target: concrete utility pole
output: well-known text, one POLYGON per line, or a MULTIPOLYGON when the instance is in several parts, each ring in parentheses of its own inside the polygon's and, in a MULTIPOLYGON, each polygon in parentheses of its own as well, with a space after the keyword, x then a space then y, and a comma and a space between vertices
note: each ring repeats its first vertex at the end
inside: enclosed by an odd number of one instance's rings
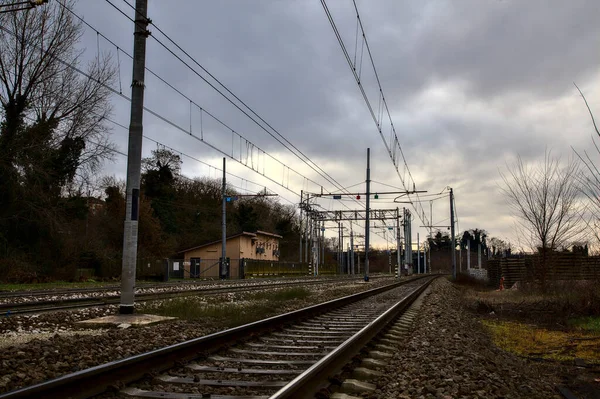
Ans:
POLYGON ((420 241, 419 234, 417 231, 417 266, 418 274, 421 274, 421 270, 420 253, 420 241))
POLYGON ((451 230, 451 249, 452 263, 452 267, 453 279, 456 279, 457 275, 456 265, 455 252, 455 230, 454 211, 454 207, 453 202, 454 198, 453 194, 453 190, 454 189, 450 188, 450 208, 451 230))
POLYGON ((351 274, 354 275, 355 273, 354 247, 353 234, 352 221, 350 224, 350 256, 351 254, 350 262, 350 266, 351 274))
POLYGON ((148 23, 147 14, 147 0, 136 0, 133 61, 131 112, 130 117, 128 152, 126 194, 126 212, 124 224, 123 254, 122 261, 121 292, 119 314, 130 314, 134 313, 135 280, 137 257, 139 206, 142 144, 143 132, 144 84, 145 71, 146 39, 149 34, 147 27, 148 23))
POLYGON ((338 222, 338 263, 339 273, 342 274, 343 272, 343 238, 342 227, 341 222, 338 222))
MULTIPOLYGON (((348 244, 346 251, 346 255, 345 260, 347 267, 347 274, 349 275, 353 274, 351 272, 351 262, 352 264, 351 257, 351 251, 350 244, 348 244)), ((350 236, 350 242, 352 241, 350 236)))
POLYGON ((409 265, 412 274, 413 267, 412 260, 413 262, 412 249, 412 219, 411 214, 408 210, 407 213, 407 234, 408 242, 407 240, 408 258, 409 265))
POLYGON ((400 221, 399 208, 397 208, 396 211, 396 236, 397 254, 397 258, 398 278, 402 277, 401 276, 402 269, 401 262, 401 241, 400 228, 400 221))
POLYGON ((369 281, 369 242, 370 220, 370 148, 367 148, 367 159, 366 182, 366 211, 365 234, 365 256, 364 277, 364 281, 369 281))
POLYGON ((227 279, 227 267, 228 267, 226 259, 226 159, 227 158, 223 157, 223 166, 222 189, 222 252, 220 266, 220 279, 227 279))
POLYGON ((426 245, 424 245, 424 261, 423 265, 424 273, 427 273, 427 268, 428 250, 428 246, 426 245))
POLYGON ((308 251, 309 245, 309 240, 308 242, 309 234, 309 199, 307 196, 305 213, 306 219, 304 226, 304 246, 305 244, 304 252, 304 256, 305 262, 309 263, 308 251))
POLYGON ((313 241, 312 247, 313 255, 313 263, 318 275, 319 274, 320 260, 320 238, 319 225, 319 221, 313 218, 312 219, 312 225, 313 235, 312 233, 313 241))
POLYGON ((470 247, 470 239, 468 239, 467 242, 467 269, 469 272, 470 268, 470 252, 471 254, 470 247))
POLYGON ((318 268, 320 264, 320 237, 319 228, 320 222, 315 219, 311 219, 313 220, 312 224, 313 234, 313 257, 315 266, 318 270, 318 268))
POLYGON ((324 236, 325 228, 325 221, 321 221, 320 236, 320 240, 321 246, 320 244, 321 252, 320 261, 320 265, 324 266, 325 262, 325 240, 324 236))
POLYGON ((405 252, 404 261, 404 267, 408 274, 412 274, 412 243, 411 220, 411 216, 410 211, 403 207, 403 212, 404 218, 403 222, 405 242, 405 247, 404 254, 405 252))
POLYGON ((299 244, 299 263, 302 263, 302 242, 303 238, 302 236, 303 234, 302 229, 303 215, 302 217, 303 207, 303 190, 301 190, 300 213, 299 211, 299 224, 300 232, 299 237, 300 235, 299 244))
MULTIPOLYGON (((433 201, 430 201, 430 221, 429 236, 430 240, 429 242, 431 245, 432 239, 432 226, 433 222, 432 213, 432 205, 433 201)), ((431 260, 432 254, 431 247, 430 245, 429 251, 429 273, 433 272, 432 271, 431 266, 431 260)))

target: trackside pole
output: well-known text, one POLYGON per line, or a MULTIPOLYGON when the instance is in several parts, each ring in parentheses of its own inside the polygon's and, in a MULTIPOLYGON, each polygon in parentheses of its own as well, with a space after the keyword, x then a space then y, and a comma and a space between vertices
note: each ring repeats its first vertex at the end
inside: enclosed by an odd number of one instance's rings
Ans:
POLYGON ((146 46, 146 39, 149 34, 147 27, 149 21, 147 17, 147 0, 136 0, 133 61, 131 110, 130 117, 127 170, 126 197, 126 212, 124 224, 123 252, 122 259, 121 292, 119 314, 134 314, 134 297, 137 256, 140 185, 143 128, 144 88, 146 46))

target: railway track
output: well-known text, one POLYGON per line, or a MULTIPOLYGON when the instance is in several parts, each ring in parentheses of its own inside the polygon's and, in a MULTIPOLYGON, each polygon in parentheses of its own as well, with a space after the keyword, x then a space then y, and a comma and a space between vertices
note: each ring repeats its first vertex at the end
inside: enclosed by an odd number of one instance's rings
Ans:
POLYGON ((423 291, 433 278, 427 277, 385 286, 245 325, 71 374, 43 383, 1 395, 0 399, 33 398, 89 398, 97 395, 101 398, 116 397, 186 399, 208 398, 219 399, 313 398, 316 392, 327 388, 330 383, 329 378, 337 374, 359 351, 402 313, 423 291))
MULTIPOLYGON (((194 287, 228 285, 246 284, 254 282, 258 283, 269 282, 284 283, 290 280, 297 281, 310 281, 316 279, 313 277, 280 277, 278 278, 250 279, 240 280, 200 280, 192 279, 181 281, 156 283, 138 282, 136 289, 139 290, 160 289, 172 287, 189 286, 194 287)), ((16 298, 48 296, 55 296, 75 294, 81 294, 81 295, 105 292, 119 291, 121 287, 120 284, 112 284, 91 288, 60 288, 37 290, 39 289, 30 290, 12 291, 0 291, 0 300, 6 300, 12 298, 16 298)), ((318 277, 319 280, 327 281, 353 279, 362 279, 362 276, 350 276, 345 275, 333 277, 318 277)), ((386 275, 370 275, 371 278, 380 278, 386 275)))
MULTIPOLYGON (((229 284, 205 285, 195 289, 188 289, 160 292, 140 293, 136 293, 136 301, 141 302, 174 298, 200 294, 205 295, 213 295, 225 293, 240 292, 259 289, 287 287, 300 285, 315 285, 329 283, 336 281, 352 281, 353 279, 345 278, 343 279, 312 279, 289 281, 276 281, 229 284)), ((80 308, 105 306, 119 303, 121 299, 117 291, 115 294, 103 296, 81 297, 47 300, 33 300, 25 302, 11 303, 0 303, 0 315, 19 315, 80 308)), ((73 294, 71 291, 64 291, 64 295, 73 294)), ((356 278, 356 280, 362 280, 362 278, 356 278)), ((96 291, 85 291, 87 293, 96 291)), ((77 294, 81 292, 74 292, 77 294)))

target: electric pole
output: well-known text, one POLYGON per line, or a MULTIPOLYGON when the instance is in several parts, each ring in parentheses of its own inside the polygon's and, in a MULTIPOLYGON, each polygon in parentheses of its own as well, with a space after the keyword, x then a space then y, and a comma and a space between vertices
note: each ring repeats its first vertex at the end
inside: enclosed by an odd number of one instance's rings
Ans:
POLYGON ((220 279, 226 279, 228 270, 227 271, 226 250, 226 193, 226 159, 227 158, 223 157, 223 166, 222 189, 222 252, 220 264, 220 279))
POLYGON ((302 217, 303 207, 303 190, 301 190, 301 196, 299 218, 299 228, 300 232, 299 237, 300 235, 299 242, 299 263, 302 263, 302 244, 303 236, 302 238, 303 233, 302 229, 303 215, 302 217))
POLYGON ((367 148, 367 159, 366 182, 366 212, 365 235, 365 256, 364 277, 364 281, 369 281, 369 241, 370 219, 370 148, 367 148))
POLYGON ((325 221, 321 221, 320 233, 321 251, 320 261, 320 265, 324 266, 325 264, 325 240, 324 236, 325 228, 325 221))
POLYGON ((400 225, 400 221, 399 208, 396 208, 396 235, 397 257, 398 278, 400 278, 402 274, 401 257, 401 244, 400 225))
POLYGON ((354 248, 353 231, 352 222, 350 222, 350 250, 351 258, 350 262, 351 274, 354 275, 355 271, 354 248))
POLYGON ((455 230, 454 211, 454 207, 453 202, 454 198, 453 194, 453 190, 454 189, 450 188, 450 208, 451 230, 451 247, 452 265, 452 269, 453 279, 457 278, 456 262, 455 255, 455 230))
POLYGON ((420 253, 420 243, 419 232, 417 232, 417 268, 418 274, 421 274, 421 270, 420 253))
POLYGON ((127 171, 126 196, 126 211, 124 228, 121 287, 119 314, 132 314, 134 310, 135 280, 137 257, 139 206, 143 127, 144 91, 146 44, 147 36, 151 33, 146 29, 149 22, 147 18, 147 0, 136 0, 134 21, 135 19, 133 63, 131 107, 129 133, 127 171))

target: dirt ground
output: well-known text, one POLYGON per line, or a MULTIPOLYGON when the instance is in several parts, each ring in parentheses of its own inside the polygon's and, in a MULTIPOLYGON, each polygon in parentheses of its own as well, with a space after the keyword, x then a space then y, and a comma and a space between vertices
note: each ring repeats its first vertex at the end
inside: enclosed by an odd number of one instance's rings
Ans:
POLYGON ((479 319, 498 347, 538 364, 544 364, 552 374, 558 375, 562 381, 561 389, 565 398, 569 392, 578 398, 600 399, 600 316, 590 309, 590 299, 584 298, 572 289, 565 294, 555 292, 548 294, 525 292, 517 289, 499 291, 473 285, 464 286, 463 298, 465 306, 479 319))

